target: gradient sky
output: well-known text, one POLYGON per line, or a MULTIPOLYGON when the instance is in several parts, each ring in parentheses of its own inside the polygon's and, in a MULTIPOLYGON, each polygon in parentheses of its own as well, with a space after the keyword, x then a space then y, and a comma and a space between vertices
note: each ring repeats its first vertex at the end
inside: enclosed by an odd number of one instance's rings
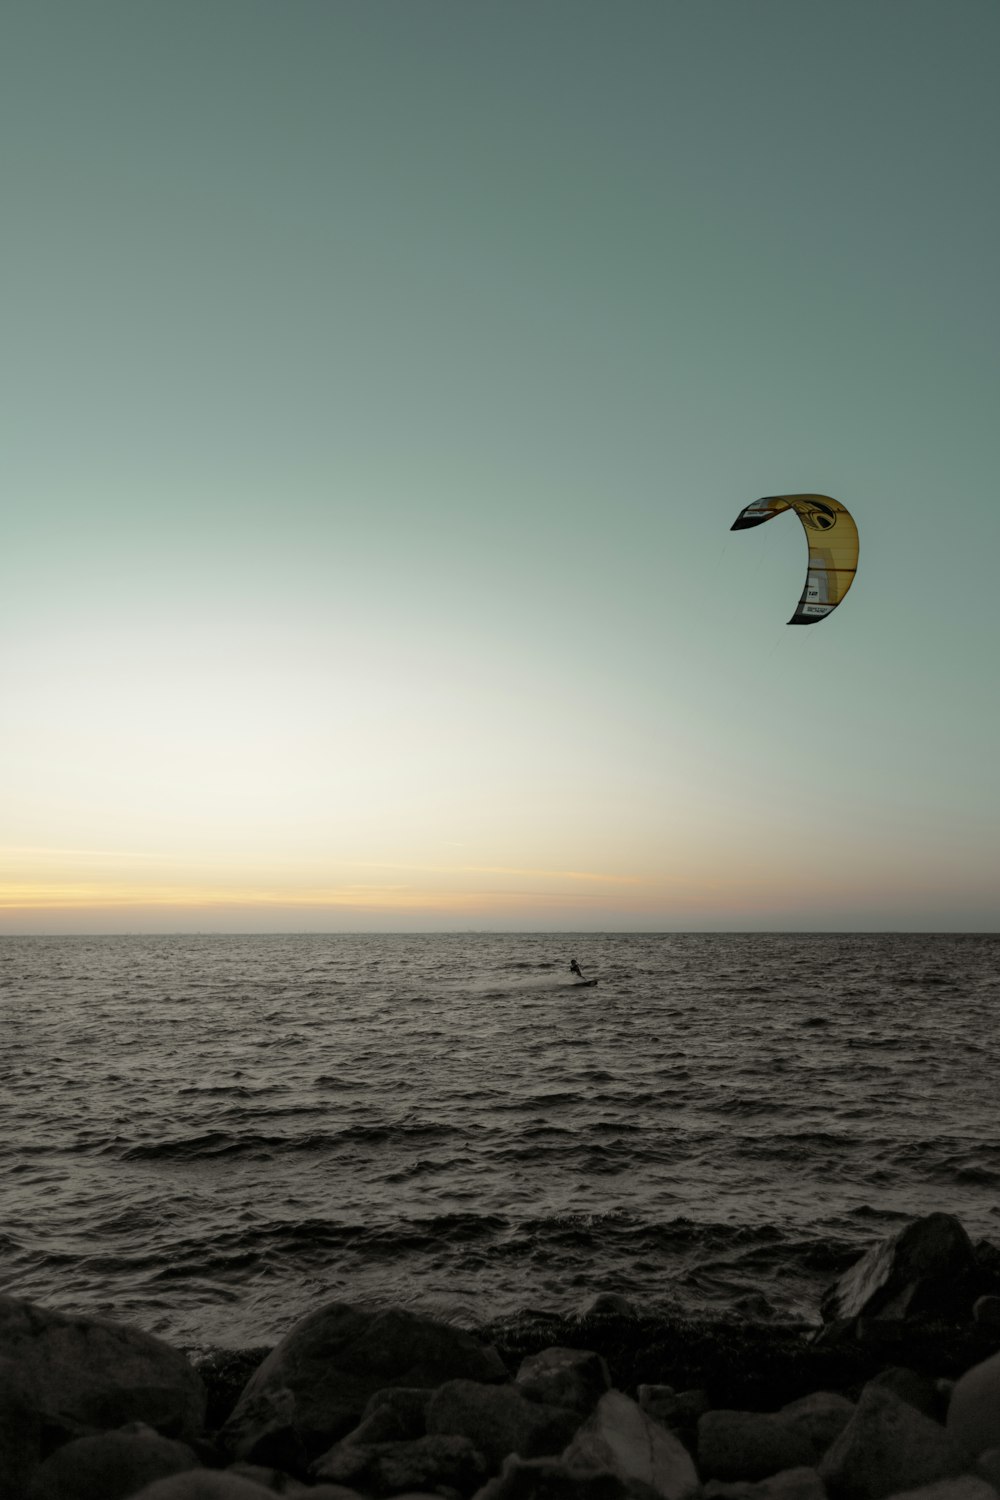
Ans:
POLYGON ((5 0, 0 17, 3 246, 0 643, 0 932, 520 929, 997 929, 1000 892, 998 629, 1000 9, 989 0, 23 0, 5 0), (804 490, 836 495, 857 517, 863 551, 856 586, 841 608, 819 626, 786 627, 805 578, 805 535, 794 516, 733 535, 731 521, 755 497, 804 490))

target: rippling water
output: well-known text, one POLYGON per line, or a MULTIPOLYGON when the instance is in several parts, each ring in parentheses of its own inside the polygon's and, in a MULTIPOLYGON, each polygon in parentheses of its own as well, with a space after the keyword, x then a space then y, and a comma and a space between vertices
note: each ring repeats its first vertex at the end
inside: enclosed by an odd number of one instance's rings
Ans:
POLYGON ((317 1300, 336 1297, 394 1300, 471 1322, 531 1306, 569 1311, 595 1289, 623 1290, 643 1302, 722 1308, 763 1292, 778 1313, 814 1317, 819 1290, 861 1249, 911 1216, 940 1208, 958 1214, 973 1237, 1000 1239, 1000 1132, 998 1128, 1000 937, 968 935, 510 935, 0 938, 3 1037, 0 1110, 0 1273, 5 1289, 56 1306, 109 1312, 183 1343, 267 1343, 317 1300), (567 986, 571 956, 601 983, 590 990, 567 986))

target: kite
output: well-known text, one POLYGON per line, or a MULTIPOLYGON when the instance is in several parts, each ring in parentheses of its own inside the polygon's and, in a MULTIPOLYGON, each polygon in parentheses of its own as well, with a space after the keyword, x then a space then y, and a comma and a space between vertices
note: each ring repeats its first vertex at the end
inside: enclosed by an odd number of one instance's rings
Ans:
POLYGON ((859 552, 858 532, 853 517, 843 505, 831 497, 815 494, 764 497, 747 506, 732 525, 732 531, 746 529, 763 523, 787 510, 793 510, 798 516, 806 533, 808 548, 808 568, 805 586, 795 612, 787 624, 806 625, 815 623, 829 614, 842 602, 855 578, 859 552))

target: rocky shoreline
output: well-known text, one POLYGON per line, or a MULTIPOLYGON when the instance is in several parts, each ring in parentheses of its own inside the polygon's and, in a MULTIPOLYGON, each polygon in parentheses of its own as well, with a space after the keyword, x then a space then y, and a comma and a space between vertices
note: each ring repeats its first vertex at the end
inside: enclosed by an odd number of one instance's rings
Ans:
POLYGON ((440 1500, 535 1500, 577 1495, 598 1500, 878 1500, 919 1491, 923 1500, 997 1500, 1000 1495, 1000 1255, 991 1245, 972 1245, 958 1221, 939 1213, 915 1222, 859 1259, 825 1295, 816 1326, 652 1314, 611 1293, 596 1296, 572 1318, 534 1312, 468 1330, 397 1308, 335 1302, 307 1315, 272 1349, 182 1351, 125 1324, 58 1313, 12 1298, 0 1298, 0 1495, 5 1500, 245 1500, 280 1494, 340 1500, 435 1496, 440 1500))

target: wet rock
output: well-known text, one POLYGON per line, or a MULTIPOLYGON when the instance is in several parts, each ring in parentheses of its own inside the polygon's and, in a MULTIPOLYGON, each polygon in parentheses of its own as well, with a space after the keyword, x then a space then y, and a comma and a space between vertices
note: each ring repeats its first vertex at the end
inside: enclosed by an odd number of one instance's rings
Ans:
POLYGON ((143 1421, 170 1438, 194 1439, 203 1427, 206 1395, 201 1380, 185 1356, 162 1341, 134 1327, 100 1318, 58 1313, 26 1301, 0 1295, 0 1349, 21 1368, 27 1382, 35 1388, 43 1419, 52 1415, 70 1430, 118 1428, 132 1421, 143 1421))
POLYGON ((79 1438, 64 1445, 48 1456, 35 1472, 29 1491, 29 1500, 123 1500, 154 1480, 201 1467, 197 1457, 186 1445, 164 1437, 145 1424, 135 1423, 127 1427, 79 1438))
POLYGON ((937 1213, 916 1220, 863 1255, 821 1299, 821 1315, 825 1323, 863 1316, 882 1319, 905 1318, 919 1315, 968 1319, 982 1283, 982 1272, 973 1245, 959 1221, 952 1215, 937 1213))
POLYGON ((473 1440, 492 1468, 498 1468, 510 1453, 526 1458, 550 1455, 559 1452, 569 1440, 580 1424, 580 1412, 564 1408, 544 1405, 529 1399, 513 1386, 489 1386, 465 1379, 445 1382, 434 1393, 427 1407, 426 1422, 428 1433, 459 1434, 473 1440))
POLYGON ((817 1471, 810 1467, 798 1467, 778 1472, 764 1480, 754 1483, 711 1480, 704 1486, 703 1493, 705 1500, 827 1500, 826 1489, 817 1471))
POLYGON ((561 1459, 545 1458, 524 1460, 512 1455, 505 1460, 500 1474, 489 1480, 474 1496, 474 1500, 651 1500, 649 1491, 640 1484, 631 1484, 618 1475, 606 1470, 570 1469, 561 1459))
POLYGON ((37 1387, 21 1366, 13 1360, 0 1357, 0 1495, 19 1495, 26 1492, 29 1476, 41 1459, 42 1422, 37 1387))
POLYGON ((943 1428, 887 1389, 869 1384, 864 1388, 853 1416, 818 1466, 819 1473, 834 1500, 874 1500, 957 1476, 966 1467, 962 1455, 943 1428))
POLYGON ((579 1320, 584 1321, 591 1318, 611 1315, 620 1317, 633 1318, 638 1316, 639 1310, 634 1300, 621 1293, 602 1291, 589 1295, 580 1306, 576 1315, 579 1320))
POLYGON ((690 1455, 676 1437, 645 1414, 637 1403, 620 1391, 612 1390, 605 1394, 562 1455, 563 1462, 571 1469, 592 1470, 606 1469, 627 1483, 645 1485, 663 1500, 693 1500, 700 1488, 697 1474, 690 1455))
POLYGON ((392 1386, 433 1388, 454 1377, 493 1382, 506 1379, 507 1371, 496 1352, 468 1333, 441 1322, 398 1308, 378 1310, 337 1302, 310 1314, 297 1323, 252 1376, 220 1436, 234 1457, 261 1459, 263 1449, 270 1461, 294 1470, 299 1460, 293 1450, 288 1465, 271 1456, 276 1444, 281 1453, 294 1448, 294 1438, 309 1457, 318 1454, 357 1425, 372 1393, 392 1386))
POLYGON ((963 1452, 975 1456, 996 1445, 1000 1434, 1000 1352, 990 1358, 974 1366, 958 1379, 951 1393, 946 1422, 947 1433, 963 1452))
POLYGON ((314 1473, 319 1480, 353 1487, 375 1496, 395 1495, 404 1491, 449 1486, 466 1495, 480 1484, 488 1472, 483 1454, 468 1437, 449 1434, 429 1434, 413 1441, 361 1445, 343 1442, 337 1444, 314 1465, 314 1473))
POLYGON ((515 1378, 515 1386, 530 1400, 575 1410, 585 1415, 591 1411, 599 1399, 612 1386, 606 1361, 596 1352, 552 1346, 523 1360, 515 1378))

